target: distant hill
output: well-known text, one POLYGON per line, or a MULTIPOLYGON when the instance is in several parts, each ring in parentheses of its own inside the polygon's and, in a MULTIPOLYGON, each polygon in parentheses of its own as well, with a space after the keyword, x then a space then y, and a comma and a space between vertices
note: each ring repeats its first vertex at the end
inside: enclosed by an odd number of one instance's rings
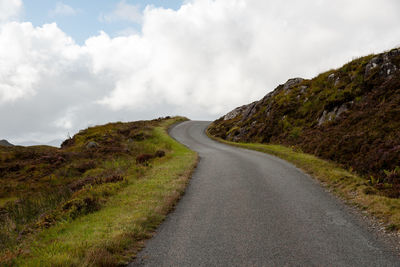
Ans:
POLYGON ((378 55, 371 55, 354 60, 340 68, 323 73, 310 80, 299 78, 290 79, 284 84, 279 86, 260 100, 237 108, 214 122, 209 128, 209 134, 231 141, 244 142, 273 143, 296 147, 301 150, 339 163, 346 167, 351 168, 367 178, 377 182, 377 186, 388 188, 389 195, 400 197, 400 49, 394 49, 378 55))
POLYGON ((45 145, 57 147, 61 147, 60 146, 63 141, 64 140, 58 139, 56 139, 49 142, 44 143, 33 141, 27 141, 19 143, 18 144, 18 145, 25 146, 32 146, 45 145))
POLYGON ((10 143, 6 140, 2 139, 4 140, 0 140, 0 146, 5 146, 9 147, 14 146, 14 145, 10 143))

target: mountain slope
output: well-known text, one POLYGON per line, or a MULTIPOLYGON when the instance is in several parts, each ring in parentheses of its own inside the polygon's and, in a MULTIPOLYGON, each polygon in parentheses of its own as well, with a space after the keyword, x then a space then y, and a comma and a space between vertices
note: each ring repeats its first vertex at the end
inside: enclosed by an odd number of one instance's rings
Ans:
POLYGON ((339 69, 326 72, 310 80, 298 78, 288 80, 285 84, 279 86, 273 91, 260 100, 237 108, 214 122, 209 128, 209 133, 217 137, 236 142, 253 142, 282 144, 295 147, 305 152, 313 154, 326 159, 332 160, 356 171, 369 179, 388 196, 396 197, 400 196, 400 133, 400 49, 394 49, 385 53, 363 57, 350 62, 339 69))
POLYGON ((0 140, 0 146, 4 146, 9 147, 14 146, 6 140, 2 139, 4 140, 0 140))

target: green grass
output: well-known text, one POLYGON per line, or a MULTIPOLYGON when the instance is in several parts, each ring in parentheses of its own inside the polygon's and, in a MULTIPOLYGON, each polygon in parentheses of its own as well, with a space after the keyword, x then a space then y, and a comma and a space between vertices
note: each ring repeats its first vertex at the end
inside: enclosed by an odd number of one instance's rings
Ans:
POLYGON ((375 194, 377 192, 368 180, 359 176, 354 172, 350 170, 346 170, 336 163, 318 158, 313 155, 304 153, 285 146, 269 144, 249 143, 238 143, 224 140, 213 136, 207 132, 208 136, 213 139, 220 142, 238 147, 259 151, 273 155, 292 163, 319 181, 323 186, 328 188, 336 195, 343 199, 349 204, 357 207, 385 224, 388 231, 397 231, 400 227, 400 199, 391 198, 375 194))
MULTIPOLYGON (((124 181, 119 183, 106 183, 96 186, 88 186, 83 188, 84 192, 80 191, 78 200, 87 199, 86 193, 92 198, 105 199, 96 210, 82 214, 75 218, 61 219, 51 226, 36 233, 29 235, 26 240, 13 250, 9 250, 0 255, 0 264, 14 266, 114 266, 128 263, 143 245, 143 241, 151 236, 154 231, 173 207, 183 193, 186 185, 197 162, 197 154, 191 151, 168 136, 167 130, 173 123, 182 120, 180 117, 163 121, 157 126, 151 129, 151 137, 139 143, 142 151, 153 151, 160 148, 168 151, 165 157, 153 159, 148 165, 128 164, 129 158, 118 158, 104 163, 108 169, 124 169, 124 181)), ((83 144, 83 140, 78 141, 83 144)))
POLYGON ((17 200, 19 198, 15 197, 9 196, 11 197, 0 198, 0 207, 3 207, 6 203, 17 200))

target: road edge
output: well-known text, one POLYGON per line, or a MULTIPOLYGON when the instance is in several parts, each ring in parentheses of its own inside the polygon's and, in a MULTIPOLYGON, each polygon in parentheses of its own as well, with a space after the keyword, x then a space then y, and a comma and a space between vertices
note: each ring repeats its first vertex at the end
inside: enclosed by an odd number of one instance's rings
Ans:
POLYGON ((368 229, 372 233, 392 248, 395 254, 400 255, 400 199, 390 199, 386 197, 373 195, 365 194, 366 188, 369 188, 364 179, 340 167, 338 164, 318 158, 313 155, 297 152, 290 148, 282 146, 252 143, 238 143, 225 140, 214 136, 209 133, 209 125, 205 130, 205 134, 211 139, 220 143, 248 150, 256 151, 274 156, 291 164, 297 168, 319 184, 325 191, 337 199, 347 207, 351 213, 357 217, 368 229), (306 155, 332 168, 334 174, 345 175, 344 178, 333 174, 332 177, 323 177, 319 172, 315 170, 315 166, 305 163, 301 164, 298 158, 293 158, 293 155, 306 155), (393 209, 393 202, 398 206, 398 212, 391 214, 386 212, 393 209), (273 149, 279 146, 284 152, 273 149), (379 210, 383 205, 384 209, 379 211, 379 210), (351 179, 349 182, 346 178, 351 179), (334 172, 339 170, 339 173, 334 172))

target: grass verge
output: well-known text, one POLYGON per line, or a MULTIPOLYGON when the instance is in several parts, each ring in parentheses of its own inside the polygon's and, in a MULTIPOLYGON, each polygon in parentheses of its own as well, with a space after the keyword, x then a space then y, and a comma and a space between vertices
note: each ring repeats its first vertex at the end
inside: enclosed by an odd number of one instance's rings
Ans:
POLYGON ((251 143, 238 143, 224 140, 213 136, 207 130, 207 135, 211 138, 219 142, 238 147, 259 151, 273 155, 290 162, 316 179, 324 186, 330 189, 336 195, 342 198, 349 204, 357 207, 385 224, 387 231, 398 231, 400 228, 400 199, 377 195, 377 190, 372 186, 368 180, 359 176, 350 170, 343 169, 336 163, 320 159, 315 156, 298 151, 295 151, 291 148, 279 145, 251 143))
MULTIPOLYGON (((172 209, 183 193, 191 174, 197 163, 197 154, 175 141, 168 135, 167 130, 178 119, 170 119, 163 122, 152 130, 153 138, 144 141, 143 145, 149 149, 161 147, 169 151, 165 157, 157 158, 146 165, 133 164, 126 172, 125 182, 109 195, 106 203, 98 210, 72 220, 60 221, 50 227, 30 236, 18 249, 17 256, 11 255, 11 260, 7 261, 7 255, 2 255, 3 260, 1 265, 18 266, 114 266, 123 265, 129 262, 143 245, 143 241, 151 236, 155 229, 164 219, 168 212, 172 209)), ((117 160, 114 164, 120 164, 117 160)))

